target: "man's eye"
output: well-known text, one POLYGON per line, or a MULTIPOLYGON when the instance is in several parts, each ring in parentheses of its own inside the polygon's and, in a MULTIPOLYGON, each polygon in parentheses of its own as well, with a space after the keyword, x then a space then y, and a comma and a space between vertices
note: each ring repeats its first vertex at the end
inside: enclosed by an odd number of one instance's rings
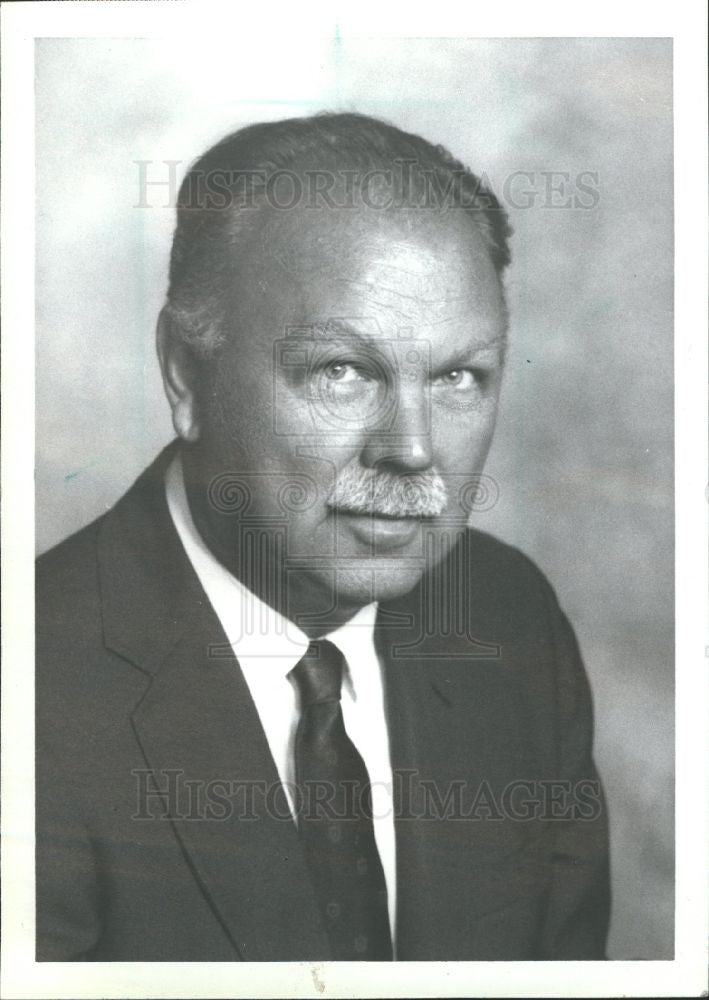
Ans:
POLYGON ((366 380, 366 373, 358 366, 349 362, 331 362, 324 368, 324 375, 327 380, 344 383, 366 380))
POLYGON ((454 369, 445 373, 435 380, 435 384, 445 387, 449 387, 461 390, 469 389, 474 387, 476 383, 476 377, 474 372, 470 369, 454 369))

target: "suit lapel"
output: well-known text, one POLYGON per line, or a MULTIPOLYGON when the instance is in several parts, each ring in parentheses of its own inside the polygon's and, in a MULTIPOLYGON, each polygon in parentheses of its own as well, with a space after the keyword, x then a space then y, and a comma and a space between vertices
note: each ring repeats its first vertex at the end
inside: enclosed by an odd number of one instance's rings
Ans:
POLYGON ((164 497, 163 475, 172 453, 169 448, 107 517, 101 532, 99 556, 106 644, 152 677, 148 690, 133 714, 132 723, 143 754, 161 789, 173 782, 167 805, 173 827, 193 874, 234 946, 243 960, 329 958, 329 950, 294 824, 254 704, 234 656, 223 656, 227 641, 174 531, 164 497))
POLYGON ((447 795, 452 810, 468 811, 480 789, 498 789, 501 775, 508 774, 515 749, 500 722, 505 716, 515 686, 499 647, 480 634, 467 609, 456 626, 449 606, 447 627, 431 620, 426 587, 430 579, 408 596, 381 608, 378 631, 379 655, 385 667, 388 724, 395 791, 397 866, 397 956, 401 960, 467 959, 475 956, 476 920, 498 905, 495 891, 483 874, 492 858, 516 851, 521 827, 487 819, 482 807, 479 820, 445 818, 447 795), (428 619, 431 628, 421 628, 428 619))
MULTIPOLYGON (((377 636, 380 659, 384 667, 391 764, 393 776, 397 865, 397 959, 402 960, 419 960, 436 957, 438 945, 450 939, 447 901, 450 897, 450 872, 445 863, 441 863, 440 850, 443 840, 440 822, 424 819, 427 807, 423 783, 430 782, 440 790, 445 783, 439 761, 450 749, 450 731, 455 722, 454 702, 459 692, 453 689, 451 677, 437 677, 429 662, 410 652, 418 651, 418 618, 408 614, 410 624, 386 624, 386 609, 381 610, 377 636)), ((408 613, 397 603, 397 611, 403 620, 408 613)))

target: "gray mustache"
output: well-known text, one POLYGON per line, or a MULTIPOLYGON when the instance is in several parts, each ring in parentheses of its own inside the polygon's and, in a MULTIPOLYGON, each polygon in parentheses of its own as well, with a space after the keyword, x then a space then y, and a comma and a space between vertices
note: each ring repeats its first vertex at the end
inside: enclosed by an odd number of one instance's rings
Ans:
POLYGON ((448 495, 444 481, 436 471, 400 475, 387 470, 378 470, 365 468, 351 464, 344 467, 336 480, 327 502, 331 508, 349 513, 398 518, 413 517, 436 517, 443 513, 448 503, 448 495))

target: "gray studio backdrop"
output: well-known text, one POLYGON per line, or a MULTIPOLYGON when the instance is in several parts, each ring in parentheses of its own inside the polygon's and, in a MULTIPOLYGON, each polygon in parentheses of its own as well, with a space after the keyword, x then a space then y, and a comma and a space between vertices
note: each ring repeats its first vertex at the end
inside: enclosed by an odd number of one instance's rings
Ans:
POLYGON ((673 954, 673 509, 672 152, 671 43, 665 39, 318 39, 293 45, 286 39, 217 38, 207 51, 183 43, 125 39, 48 39, 37 46, 37 262, 36 503, 37 549, 41 552, 109 507, 172 435, 154 356, 153 329, 164 292, 173 216, 164 184, 140 191, 140 168, 149 180, 168 181, 171 160, 180 180, 189 161, 223 133, 248 123, 329 109, 354 109, 381 116, 443 144, 489 179, 506 202, 516 231, 509 285, 512 343, 497 436, 486 470, 500 489, 498 502, 475 523, 524 549, 549 575, 577 630, 594 690, 598 763, 605 782, 611 813, 614 906, 609 957, 667 959, 673 954))

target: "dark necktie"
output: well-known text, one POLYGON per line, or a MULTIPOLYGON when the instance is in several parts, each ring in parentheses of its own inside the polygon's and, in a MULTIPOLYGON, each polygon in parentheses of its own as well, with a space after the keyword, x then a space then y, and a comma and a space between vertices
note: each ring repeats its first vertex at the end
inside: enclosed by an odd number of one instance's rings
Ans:
POLYGON ((344 658, 335 645, 325 639, 312 642, 305 655, 291 672, 300 692, 301 712, 295 743, 296 784, 299 792, 299 831, 316 894, 330 942, 333 960, 392 960, 392 949, 388 917, 386 884, 374 836, 369 779, 364 761, 345 731, 340 700, 344 658))

